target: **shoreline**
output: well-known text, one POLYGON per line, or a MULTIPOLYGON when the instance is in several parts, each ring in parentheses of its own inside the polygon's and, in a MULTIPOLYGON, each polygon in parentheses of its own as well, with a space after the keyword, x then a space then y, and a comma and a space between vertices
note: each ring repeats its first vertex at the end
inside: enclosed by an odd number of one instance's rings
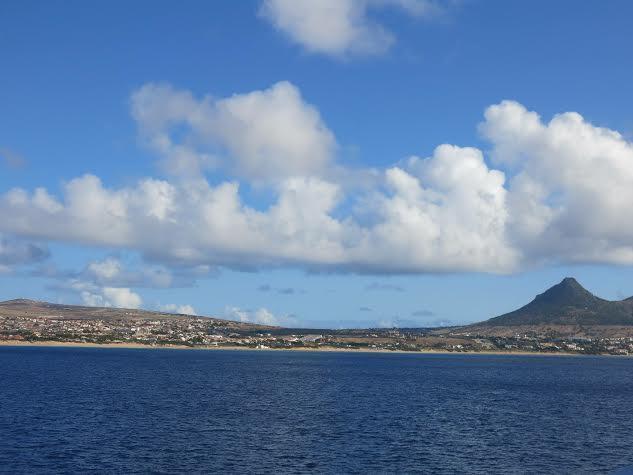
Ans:
POLYGON ((293 348, 256 348, 233 345, 229 346, 198 346, 194 347, 183 345, 149 345, 138 343, 105 343, 71 342, 47 341, 29 342, 22 340, 1 340, 0 347, 50 347, 75 348, 132 349, 154 350, 159 349, 202 351, 262 351, 285 352, 318 352, 328 353, 332 352, 353 353, 398 354, 426 354, 449 355, 486 355, 493 356, 497 355, 516 356, 563 356, 567 357, 590 356, 626 356, 605 354, 593 355, 565 352, 546 353, 542 352, 510 351, 455 351, 427 349, 415 351, 361 348, 356 349, 328 347, 312 348, 303 347, 293 348))

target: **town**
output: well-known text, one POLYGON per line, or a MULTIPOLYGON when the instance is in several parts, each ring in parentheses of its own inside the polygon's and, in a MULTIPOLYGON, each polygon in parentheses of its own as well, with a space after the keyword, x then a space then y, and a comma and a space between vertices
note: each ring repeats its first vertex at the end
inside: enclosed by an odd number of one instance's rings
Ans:
POLYGON ((0 341, 6 344, 12 342, 28 343, 47 342, 97 344, 132 344, 159 347, 223 348, 281 349, 313 349, 430 352, 454 352, 551 353, 625 355, 633 355, 633 337, 592 338, 588 337, 563 337, 552 334, 540 334, 529 332, 507 336, 480 335, 475 331, 464 331, 464 327, 438 329, 434 328, 408 329, 350 329, 346 330, 296 329, 256 326, 203 317, 188 317, 132 319, 79 319, 30 316, 0 316, 0 341))

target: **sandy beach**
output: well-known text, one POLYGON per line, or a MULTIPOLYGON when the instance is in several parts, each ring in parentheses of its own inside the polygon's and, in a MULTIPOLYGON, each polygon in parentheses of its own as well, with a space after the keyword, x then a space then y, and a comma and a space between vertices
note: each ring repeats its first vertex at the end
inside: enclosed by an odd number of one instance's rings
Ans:
POLYGON ((333 352, 356 353, 403 354, 427 354, 450 355, 460 354, 477 355, 506 355, 529 356, 586 356, 576 353, 546 353, 511 351, 502 351, 456 352, 428 349, 417 351, 394 350, 365 348, 359 349, 327 347, 311 348, 304 347, 296 348, 254 348, 239 346, 198 346, 194 347, 182 345, 147 345, 135 343, 110 343, 104 344, 94 343, 49 341, 29 342, 18 340, 0 340, 0 346, 19 347, 52 347, 122 349, 142 349, 146 350, 163 349, 200 351, 233 351, 246 350, 250 351, 299 352, 333 352))

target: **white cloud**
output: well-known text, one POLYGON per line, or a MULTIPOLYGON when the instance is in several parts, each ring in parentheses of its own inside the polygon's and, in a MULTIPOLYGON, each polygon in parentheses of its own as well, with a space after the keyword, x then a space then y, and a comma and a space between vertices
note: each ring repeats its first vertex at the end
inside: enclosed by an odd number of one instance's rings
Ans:
POLYGON ((338 57, 352 55, 371 55, 385 53, 395 41, 393 34, 369 17, 368 10, 384 7, 394 7, 414 16, 423 16, 437 9, 434 3, 428 0, 263 0, 260 14, 293 41, 301 45, 309 51, 338 57))
POLYGON ((80 292, 83 303, 88 306, 95 307, 111 307, 112 305, 108 302, 106 302, 104 297, 100 294, 96 294, 86 290, 80 292))
POLYGON ((633 201, 633 145, 617 132, 592 125, 577 113, 558 114, 548 123, 544 123, 538 115, 515 102, 505 101, 487 109, 481 131, 493 144, 492 155, 497 163, 509 166, 516 172, 508 187, 508 207, 511 218, 508 224, 514 243, 533 259, 578 262, 633 264, 633 212, 629 204, 633 201))
POLYGON ((125 308, 139 308, 142 304, 142 300, 140 296, 127 288, 122 288, 107 287, 103 288, 103 296, 116 307, 125 308))
POLYGON ((355 248, 349 250, 359 267, 376 272, 417 272, 463 270, 480 271, 490 270, 500 272, 512 270, 516 266, 519 256, 507 243, 505 227, 507 216, 503 173, 487 168, 480 150, 444 145, 437 147, 432 157, 424 159, 414 157, 408 160, 405 168, 394 167, 385 171, 385 180, 388 192, 376 192, 372 200, 363 206, 373 213, 373 225, 363 231, 363 238, 355 248))
MULTIPOLYGON (((304 156, 302 151, 314 148, 307 139, 295 148, 284 134, 248 132, 267 128, 268 114, 248 114, 249 126, 230 134, 243 103, 267 103, 271 96, 292 96, 298 111, 305 105, 295 87, 283 82, 273 88, 227 99, 237 108, 230 113, 207 113, 207 109, 225 109, 209 100, 194 101, 189 93, 147 88, 137 117, 151 141, 169 129, 172 124, 188 123, 207 138, 244 133, 244 142, 267 143, 260 148, 273 151, 258 155, 259 146, 226 146, 227 160, 253 182, 267 176, 262 170, 268 163, 278 176, 267 181, 272 203, 258 208, 243 203, 239 181, 214 180, 213 185, 202 175, 166 180, 144 179, 133 185, 119 188, 106 187, 96 176, 86 175, 67 181, 59 198, 40 188, 32 192, 17 188, 0 195, 0 231, 26 238, 67 242, 136 251, 159 265, 148 270, 127 271, 114 258, 90 264, 79 277, 100 289, 174 285, 169 268, 180 265, 204 270, 226 265, 233 268, 292 267, 321 270, 384 273, 484 271, 509 272, 543 262, 591 262, 633 264, 633 221, 629 204, 633 201, 633 145, 614 131, 592 125, 575 112, 557 115, 548 123, 516 102, 507 101, 487 108, 480 130, 491 144, 492 167, 480 149, 443 144, 429 158, 412 157, 388 169, 372 171, 371 187, 349 190, 344 174, 329 173, 338 166, 327 152, 304 156)), ((328 130, 315 110, 310 107, 307 130, 328 130)), ((183 140, 195 157, 202 154, 195 143, 183 140)), ((91 292, 107 299, 103 291, 91 292)))
POLYGON ((172 220, 163 220, 151 215, 138 198, 145 192, 142 186, 112 190, 104 188, 100 180, 87 174, 66 184, 63 211, 51 213, 34 206, 30 195, 23 190, 24 200, 17 203, 6 196, 0 198, 0 214, 7 217, 0 225, 19 233, 87 244, 134 249, 154 258, 170 263, 243 266, 277 265, 281 263, 311 261, 318 264, 339 261, 342 249, 337 237, 344 231, 342 224, 328 214, 337 203, 338 186, 315 178, 289 179, 279 185, 277 202, 265 213, 246 206, 241 202, 238 183, 224 183, 212 188, 206 181, 188 182, 176 188, 172 220))
POLYGON ((112 258, 108 258, 102 261, 94 261, 89 263, 87 267, 88 272, 95 276, 98 280, 109 280, 119 276, 121 273, 121 262, 117 259, 112 258))
POLYGON ((251 317, 249 313, 237 307, 225 307, 225 315, 227 319, 243 322, 249 322, 251 317))
MULTIPOLYGON (((133 114, 148 145, 161 154, 168 171, 179 175, 198 176, 206 169, 221 168, 234 175, 252 180, 273 181, 287 177, 319 174, 331 161, 336 147, 335 138, 323 122, 316 108, 304 101, 298 89, 288 82, 280 82, 267 89, 216 100, 206 97, 198 101, 189 92, 176 90, 167 85, 147 84, 133 94, 132 101, 133 114), (188 132, 187 136, 179 141, 173 131, 182 132, 184 127, 188 132)), ((160 188, 154 182, 144 194, 160 204, 154 214, 164 218, 170 213, 173 190, 167 186, 160 188)))
POLYGON ((197 315, 197 314, 193 306, 187 304, 183 305, 171 304, 160 305, 159 308, 160 310, 166 312, 179 314, 190 315, 197 315))
POLYGON ((265 308, 260 308, 256 310, 245 310, 238 307, 233 307, 229 306, 225 308, 225 317, 230 320, 239 321, 245 323, 252 323, 271 326, 292 326, 297 324, 295 317, 290 315, 286 316, 275 316, 272 312, 265 308))
POLYGON ((143 301, 141 296, 122 284, 129 279, 129 275, 119 260, 110 257, 103 260, 90 262, 83 271, 78 273, 68 272, 62 272, 54 268, 47 272, 40 274, 58 281, 51 288, 62 291, 76 294, 84 304, 89 306, 104 307, 130 308, 134 309, 142 307, 143 301))
POLYGON ((278 324, 278 320, 271 312, 263 308, 258 310, 254 314, 254 321, 264 324, 269 325, 273 325, 278 324))
POLYGON ((97 307, 110 307, 136 309, 142 306, 142 299, 139 295, 128 288, 106 287, 99 287, 89 283, 76 280, 68 283, 67 287, 71 290, 76 291, 85 305, 97 307))

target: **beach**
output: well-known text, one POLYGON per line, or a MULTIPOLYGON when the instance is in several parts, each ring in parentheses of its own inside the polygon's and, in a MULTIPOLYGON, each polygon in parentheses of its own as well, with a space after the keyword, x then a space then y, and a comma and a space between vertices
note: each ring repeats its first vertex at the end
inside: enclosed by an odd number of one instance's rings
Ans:
POLYGON ((357 353, 398 354, 405 354, 472 355, 508 355, 531 356, 584 356, 578 353, 564 352, 549 353, 539 352, 511 351, 453 351, 426 349, 417 351, 393 350, 378 348, 341 348, 326 346, 315 348, 306 347, 290 348, 257 348, 234 345, 226 346, 198 346, 176 345, 147 345, 136 343, 100 343, 45 341, 31 342, 19 340, 1 340, 0 346, 33 347, 101 348, 106 349, 164 349, 202 351, 267 351, 278 352, 282 351, 289 352, 334 352, 357 353))

